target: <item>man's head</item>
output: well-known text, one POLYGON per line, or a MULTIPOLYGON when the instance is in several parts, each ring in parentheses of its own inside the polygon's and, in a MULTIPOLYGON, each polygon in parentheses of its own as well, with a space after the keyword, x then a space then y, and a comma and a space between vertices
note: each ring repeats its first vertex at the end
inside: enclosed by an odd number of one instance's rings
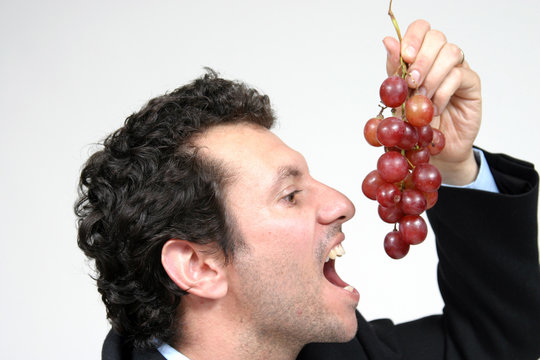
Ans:
POLYGON ((108 316, 116 330, 135 342, 135 346, 148 346, 157 341, 173 342, 181 336, 179 325, 194 317, 200 309, 190 311, 190 306, 208 308, 201 305, 221 301, 221 308, 238 309, 244 313, 247 328, 256 336, 263 334, 295 338, 297 342, 320 341, 346 341, 353 336, 356 325, 354 313, 359 294, 342 289, 345 285, 333 271, 333 261, 324 263, 332 248, 343 240, 341 224, 353 215, 354 207, 344 196, 310 178, 305 160, 268 130, 274 121, 268 98, 242 84, 220 79, 212 72, 190 84, 150 101, 142 110, 128 118, 124 126, 105 140, 103 149, 89 159, 81 175, 81 196, 76 206, 79 223, 79 245, 95 263, 99 290, 107 307, 108 316))

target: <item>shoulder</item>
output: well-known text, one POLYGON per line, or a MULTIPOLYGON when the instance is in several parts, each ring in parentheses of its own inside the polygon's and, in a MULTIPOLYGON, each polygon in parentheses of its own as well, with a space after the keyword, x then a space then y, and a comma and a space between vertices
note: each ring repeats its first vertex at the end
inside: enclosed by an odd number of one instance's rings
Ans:
POLYGON ((123 337, 113 330, 111 329, 105 339, 102 348, 102 360, 166 360, 156 349, 142 350, 133 348, 130 342, 126 341, 123 337))

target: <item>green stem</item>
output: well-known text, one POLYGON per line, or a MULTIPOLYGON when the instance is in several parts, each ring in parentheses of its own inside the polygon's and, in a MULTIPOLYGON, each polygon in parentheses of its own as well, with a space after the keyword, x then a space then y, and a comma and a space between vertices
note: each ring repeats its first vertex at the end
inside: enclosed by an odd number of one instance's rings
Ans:
POLYGON ((399 27, 396 19, 391 9, 392 4, 392 0, 390 0, 388 15, 390 16, 397 33, 399 41, 400 41, 401 44, 402 39, 399 27))
MULTIPOLYGON (((399 26, 391 8, 392 6, 392 0, 390 0, 388 14, 390 17, 397 34, 400 44, 401 46, 402 38, 399 26)), ((406 64, 400 54, 401 73, 401 77, 404 78, 407 76, 408 65, 406 64)))

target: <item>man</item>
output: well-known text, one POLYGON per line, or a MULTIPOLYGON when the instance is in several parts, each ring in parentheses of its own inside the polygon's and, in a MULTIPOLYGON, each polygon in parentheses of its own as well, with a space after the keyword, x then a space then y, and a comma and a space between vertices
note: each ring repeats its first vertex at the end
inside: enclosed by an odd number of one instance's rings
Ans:
POLYGON ((399 63, 399 52, 410 66, 409 85, 432 99, 437 109, 435 124, 446 134, 447 146, 435 161, 446 184, 498 190, 500 194, 460 188, 441 189, 439 204, 428 214, 437 237, 440 260, 439 277, 445 305, 444 314, 397 326, 387 320, 368 323, 355 311, 360 294, 335 273, 334 256, 341 254, 344 235, 340 226, 354 215, 354 206, 345 196, 310 177, 304 158, 269 131, 274 121, 268 98, 240 83, 220 79, 213 72, 169 94, 153 99, 105 141, 104 148, 89 159, 81 175, 81 197, 76 207, 79 218, 79 245, 96 264, 98 286, 113 328, 103 347, 103 359, 356 359, 532 359, 540 356, 540 278, 536 232, 536 209, 538 177, 530 164, 472 149, 482 115, 479 77, 469 68, 460 49, 422 20, 410 25, 401 44, 389 37, 384 40, 388 53, 387 71, 393 74, 399 63), (486 187, 477 181, 486 179, 490 182, 486 187), (501 214, 500 207, 510 209, 501 214))

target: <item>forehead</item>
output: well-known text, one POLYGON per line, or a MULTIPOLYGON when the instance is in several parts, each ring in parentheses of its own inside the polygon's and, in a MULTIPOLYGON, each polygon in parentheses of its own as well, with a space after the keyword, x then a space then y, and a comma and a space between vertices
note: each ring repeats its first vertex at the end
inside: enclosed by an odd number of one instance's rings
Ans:
POLYGON ((242 181, 255 177, 259 183, 269 181, 266 177, 272 174, 278 176, 286 169, 297 169, 302 172, 307 169, 304 158, 297 152, 289 147, 277 136, 266 128, 257 125, 244 123, 214 126, 205 132, 195 140, 195 144, 200 148, 203 153, 220 162, 242 181))

